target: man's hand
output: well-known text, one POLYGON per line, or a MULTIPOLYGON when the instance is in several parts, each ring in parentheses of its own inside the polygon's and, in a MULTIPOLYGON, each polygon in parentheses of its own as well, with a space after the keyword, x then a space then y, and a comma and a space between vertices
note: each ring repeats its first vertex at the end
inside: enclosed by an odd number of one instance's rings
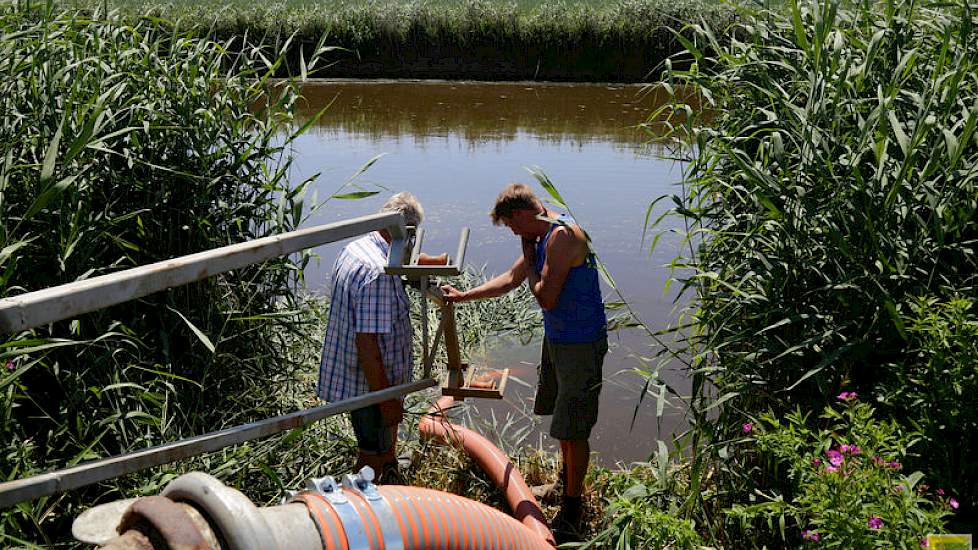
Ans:
POLYGON ((455 303, 463 301, 465 299, 464 292, 460 291, 452 286, 450 285, 445 285, 441 287, 443 298, 447 303, 455 303))
POLYGON ((382 417, 383 423, 386 426, 394 426, 400 423, 403 419, 404 410, 402 401, 396 398, 379 403, 379 406, 382 417))

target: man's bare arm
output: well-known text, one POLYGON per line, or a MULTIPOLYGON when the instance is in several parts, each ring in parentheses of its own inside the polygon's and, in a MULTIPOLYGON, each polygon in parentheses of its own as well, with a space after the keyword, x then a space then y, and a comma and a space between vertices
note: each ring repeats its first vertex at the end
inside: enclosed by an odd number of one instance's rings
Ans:
POLYGON ((442 290, 446 299, 450 302, 457 302, 492 298, 500 296, 509 292, 517 287, 526 279, 528 271, 524 257, 520 256, 509 270, 474 288, 466 291, 460 291, 449 285, 442 286, 442 290))
MULTIPOLYGON (((373 333, 356 333, 355 338, 358 355, 358 360, 370 390, 375 392, 391 386, 385 370, 378 335, 373 333)), ((400 399, 393 399, 379 403, 386 426, 398 424, 403 418, 403 407, 400 399)))

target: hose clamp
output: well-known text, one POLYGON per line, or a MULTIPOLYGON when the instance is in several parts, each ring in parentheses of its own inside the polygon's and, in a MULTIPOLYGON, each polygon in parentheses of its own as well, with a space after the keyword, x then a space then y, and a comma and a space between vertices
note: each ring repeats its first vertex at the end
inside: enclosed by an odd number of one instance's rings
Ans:
POLYGON ((353 504, 345 494, 341 487, 331 475, 321 478, 313 478, 307 481, 306 488, 321 495, 333 508, 342 523, 350 549, 370 549, 365 523, 353 504))
POLYGON ((389 550, 404 550, 404 540, 398 522, 391 504, 381 493, 373 482, 375 474, 373 469, 365 465, 358 474, 346 474, 343 478, 342 485, 345 490, 354 492, 362 497, 369 505, 378 519, 385 542, 385 547, 389 550))

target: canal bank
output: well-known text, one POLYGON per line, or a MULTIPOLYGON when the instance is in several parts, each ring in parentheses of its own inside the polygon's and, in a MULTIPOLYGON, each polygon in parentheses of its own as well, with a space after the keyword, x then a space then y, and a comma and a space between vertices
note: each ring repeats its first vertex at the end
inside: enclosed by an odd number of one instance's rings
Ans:
POLYGON ((160 5, 139 0, 119 0, 109 4, 125 13, 173 21, 196 36, 208 36, 236 47, 262 45, 269 51, 286 51, 283 61, 275 70, 278 76, 306 74, 316 77, 341 78, 397 78, 496 81, 511 80, 630 83, 656 81, 666 59, 686 48, 677 35, 693 36, 687 21, 710 26, 722 40, 733 17, 729 8, 702 0, 636 0, 609 2, 548 2, 512 3, 482 0, 448 3, 405 0, 394 2, 335 2, 327 5, 297 1, 269 4, 244 1, 191 3, 180 1, 160 5), (322 48, 330 48, 317 66, 309 63, 322 48))

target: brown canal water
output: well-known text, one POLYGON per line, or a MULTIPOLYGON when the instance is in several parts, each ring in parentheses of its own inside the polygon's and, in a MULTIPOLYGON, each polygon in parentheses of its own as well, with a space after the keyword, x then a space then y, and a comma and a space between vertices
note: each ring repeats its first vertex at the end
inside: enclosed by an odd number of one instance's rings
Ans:
MULTIPOLYGON (((651 255, 642 228, 652 199, 677 192, 682 167, 665 157, 662 147, 646 145, 649 135, 637 127, 664 99, 637 86, 611 85, 378 81, 324 81, 306 85, 300 114, 308 115, 332 103, 317 125, 295 142, 297 157, 292 177, 296 182, 320 172, 314 187, 320 201, 332 195, 372 157, 385 155, 354 181, 363 189, 383 192, 364 200, 331 200, 307 222, 311 226, 375 212, 392 192, 407 190, 418 196, 426 211, 424 249, 429 252, 454 251, 462 226, 472 229, 466 263, 492 274, 506 270, 520 253, 519 241, 506 228, 493 226, 487 214, 502 186, 515 180, 531 184, 542 198, 547 195, 525 168, 536 165, 550 177, 590 237, 624 297, 654 331, 663 328, 674 316, 674 293, 663 292, 678 241, 670 234, 664 237, 651 255)), ((648 394, 640 401, 644 378, 634 373, 654 351, 647 336, 633 330, 611 332, 599 420, 590 440, 601 464, 647 460, 661 438, 668 442, 674 432, 686 428, 680 412, 671 401, 658 418, 655 396, 648 394)), ((534 418, 531 412, 540 343, 522 344, 511 338, 495 337, 486 344, 487 361, 492 368, 511 367, 513 378, 504 401, 473 400, 472 419, 508 448, 529 445, 556 448, 548 435, 549 418, 534 418)), ((307 285, 313 292, 327 292, 329 272, 339 245, 317 249, 322 259, 306 270, 307 285)), ((678 364, 662 374, 665 380, 682 392, 688 388, 678 364)), ((607 285, 603 286, 606 301, 620 299, 607 285)), ((653 220, 665 206, 652 211, 653 220)))

